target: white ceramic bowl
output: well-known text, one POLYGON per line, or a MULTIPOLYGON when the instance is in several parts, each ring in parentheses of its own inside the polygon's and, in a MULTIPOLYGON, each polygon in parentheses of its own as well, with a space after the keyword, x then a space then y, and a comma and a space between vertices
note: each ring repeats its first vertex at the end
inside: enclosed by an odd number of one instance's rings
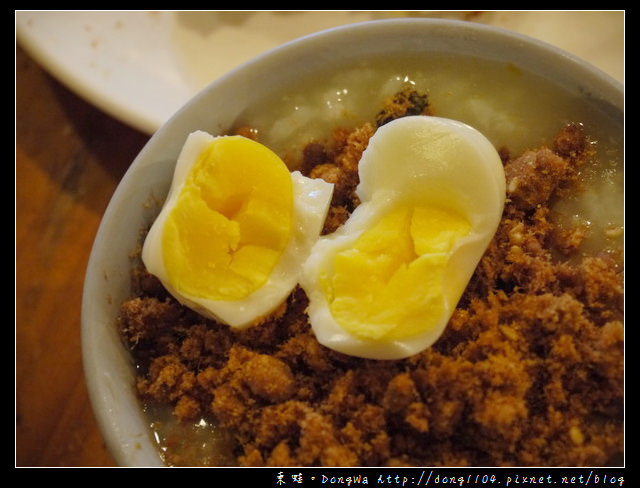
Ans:
POLYGON ((162 466, 162 462, 151 439, 148 424, 138 403, 134 389, 134 373, 130 357, 120 341, 116 328, 116 316, 120 305, 130 291, 130 254, 138 242, 138 231, 152 220, 153 215, 144 207, 151 194, 161 199, 167 192, 175 161, 188 133, 198 129, 221 133, 233 126, 239 113, 266 98, 280 86, 302 75, 308 76, 330 65, 378 54, 435 52, 460 53, 508 62, 543 76, 570 90, 584 93, 593 103, 623 114, 624 94, 622 85, 590 65, 562 51, 532 39, 495 28, 465 22, 418 19, 370 22, 338 28, 305 37, 283 45, 243 65, 212 83, 190 101, 155 134, 133 162, 113 195, 96 236, 86 274, 82 310, 82 343, 85 373, 92 405, 109 450, 120 466, 162 466))

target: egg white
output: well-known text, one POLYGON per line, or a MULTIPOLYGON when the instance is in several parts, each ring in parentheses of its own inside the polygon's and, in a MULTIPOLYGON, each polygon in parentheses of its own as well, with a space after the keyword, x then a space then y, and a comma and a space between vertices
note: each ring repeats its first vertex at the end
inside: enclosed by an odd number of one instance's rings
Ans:
POLYGON ((179 292, 169 278, 163 259, 162 233, 168 216, 173 208, 186 178, 199 156, 211 143, 215 137, 203 131, 197 131, 189 134, 178 158, 171 185, 163 207, 147 234, 142 251, 142 260, 148 271, 159 279, 167 290, 172 295, 181 303, 204 316, 237 328, 244 328, 254 324, 270 314, 280 306, 298 283, 303 263, 307 258, 323 227, 331 200, 333 189, 333 185, 322 180, 307 178, 297 171, 291 173, 293 192, 293 225, 292 234, 283 252, 265 284, 245 298, 237 300, 214 300, 179 292))
POLYGON ((356 190, 361 202, 344 225, 332 234, 319 239, 304 266, 301 283, 310 301, 308 309, 310 323, 319 342, 329 348, 353 356, 376 359, 400 359, 420 352, 435 342, 442 333, 462 293, 497 229, 504 205, 505 193, 505 181, 502 163, 494 147, 481 133, 466 124, 437 117, 411 116, 398 119, 379 128, 372 138, 359 163, 360 182, 356 190), (444 312, 435 326, 415 336, 398 340, 373 340, 360 337, 344 329, 331 313, 329 298, 319 284, 333 273, 333 261, 337 253, 352 247, 355 241, 384 215, 400 205, 425 204, 439 205, 441 202, 467 218, 471 225, 471 232, 457 241, 452 250, 442 285, 444 312))

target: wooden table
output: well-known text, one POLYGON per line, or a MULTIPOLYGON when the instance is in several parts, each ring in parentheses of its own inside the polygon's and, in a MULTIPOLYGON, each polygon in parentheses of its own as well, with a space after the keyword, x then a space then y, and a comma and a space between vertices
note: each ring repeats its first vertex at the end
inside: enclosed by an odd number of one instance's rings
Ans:
POLYGON ((16 466, 114 466, 92 413, 82 368, 80 314, 84 274, 94 237, 104 211, 117 184, 136 155, 149 138, 113 119, 76 96, 48 75, 18 47, 16 53, 16 82, 15 245, 16 271, 15 322, 16 466))

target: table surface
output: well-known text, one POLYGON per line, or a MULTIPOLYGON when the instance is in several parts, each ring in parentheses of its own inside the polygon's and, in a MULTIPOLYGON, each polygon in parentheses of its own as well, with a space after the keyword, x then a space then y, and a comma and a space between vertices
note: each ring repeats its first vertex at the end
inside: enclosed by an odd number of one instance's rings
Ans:
POLYGON ((114 190, 131 162, 147 141, 148 137, 116 121, 76 96, 48 75, 18 47, 16 53, 16 193, 15 257, 16 261, 16 365, 16 396, 15 465, 24 467, 95 466, 116 466, 107 450, 92 411, 83 375, 81 351, 80 314, 84 274, 94 237, 102 215, 114 190))

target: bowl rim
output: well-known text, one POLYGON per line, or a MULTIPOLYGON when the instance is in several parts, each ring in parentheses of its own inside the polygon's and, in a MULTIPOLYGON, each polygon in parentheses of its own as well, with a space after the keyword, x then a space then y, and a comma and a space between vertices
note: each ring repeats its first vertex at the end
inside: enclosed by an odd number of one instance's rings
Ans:
MULTIPOLYGON (((490 57, 505 57, 507 52, 517 52, 528 59, 528 65, 540 66, 546 76, 553 74, 560 84, 574 82, 576 72, 580 74, 583 84, 581 89, 598 104, 624 112, 624 85, 591 64, 561 49, 539 40, 498 27, 457 20, 412 18, 376 20, 341 26, 313 33, 280 45, 244 63, 212 82, 195 95, 155 132, 133 161, 116 188, 106 208, 95 236, 85 273, 81 310, 81 344, 84 375, 94 415, 109 451, 119 466, 164 466, 151 438, 147 424, 140 430, 140 412, 136 412, 136 419, 123 422, 122 409, 140 408, 137 398, 132 398, 130 390, 124 402, 117 397, 127 373, 124 368, 129 364, 131 377, 131 365, 123 345, 115 335, 115 314, 119 305, 111 294, 112 283, 128 279, 129 274, 106 266, 110 259, 109 233, 115 228, 126 228, 122 220, 130 211, 131 205, 137 201, 130 194, 142 173, 153 180, 146 185, 154 192, 166 192, 175 159, 183 142, 171 141, 168 135, 175 131, 186 134, 199 128, 207 116, 202 107, 210 106, 212 94, 233 91, 233 84, 246 81, 247 75, 263 72, 272 73, 274 63, 300 63, 311 49, 318 53, 314 66, 322 64, 341 43, 349 43, 353 48, 352 57, 367 50, 366 40, 401 37, 409 49, 419 50, 423 48, 419 40, 436 37, 441 48, 456 51, 461 44, 474 42, 476 47, 491 48, 490 57), (116 357, 95 354, 97 345, 110 350, 116 357), (118 362, 120 369, 114 372, 111 361, 118 362), (107 303, 96 301, 94 297, 105 297, 107 303)), ((148 218, 142 215, 132 220, 148 218)))

